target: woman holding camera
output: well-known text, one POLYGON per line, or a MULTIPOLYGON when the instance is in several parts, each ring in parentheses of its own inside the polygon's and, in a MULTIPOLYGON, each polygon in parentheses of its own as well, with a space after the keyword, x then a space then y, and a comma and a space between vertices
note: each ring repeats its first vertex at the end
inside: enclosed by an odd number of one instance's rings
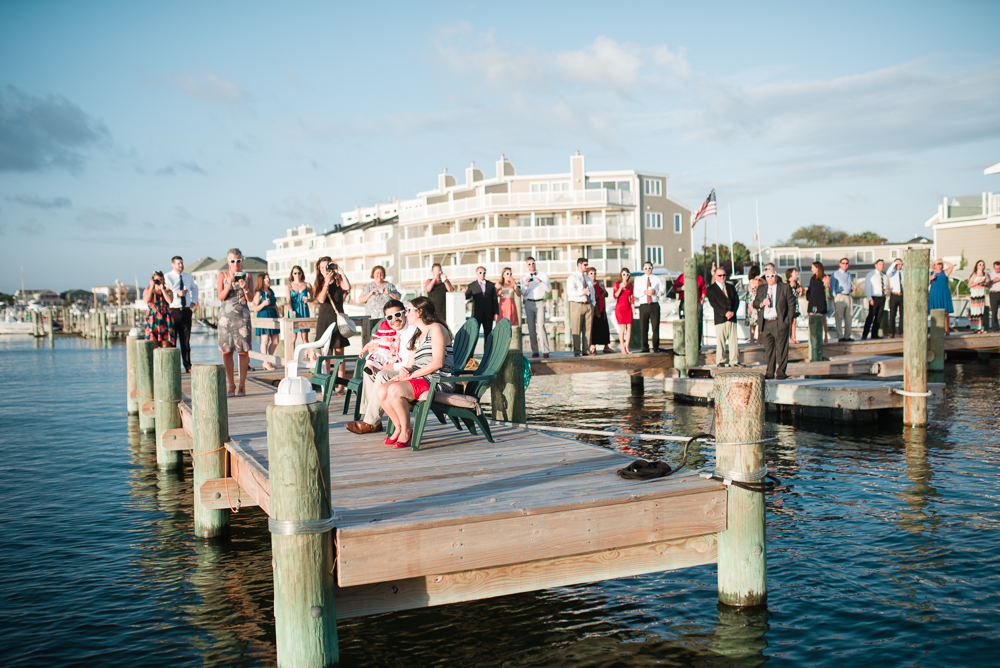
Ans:
POLYGON ((148 305, 145 332, 146 338, 157 342, 158 347, 166 348, 176 346, 176 337, 169 305, 173 298, 173 292, 166 287, 164 275, 161 271, 155 271, 151 277, 149 285, 143 292, 143 299, 148 305))
POLYGON ((218 321, 219 348, 222 353, 227 381, 227 396, 245 396, 245 385, 249 364, 249 353, 252 348, 252 338, 248 291, 248 286, 253 284, 253 275, 243 272, 243 254, 237 247, 227 251, 227 269, 219 273, 217 281, 217 291, 221 304, 218 321), (240 384, 237 390, 234 378, 234 353, 239 354, 240 384))
MULTIPOLYGON (((329 256, 321 257, 317 264, 317 273, 313 291, 316 301, 319 305, 317 316, 317 339, 321 338, 328 328, 337 323, 337 313, 342 313, 344 298, 352 286, 346 276, 340 272, 338 267, 329 256)), ((340 332, 338 328, 334 328, 328 350, 332 349, 334 355, 342 355, 349 342, 340 332)), ((338 386, 336 394, 341 395, 344 391, 343 386, 338 386)), ((329 372, 329 360, 325 368, 329 372)), ((322 355, 330 354, 327 350, 322 355)))

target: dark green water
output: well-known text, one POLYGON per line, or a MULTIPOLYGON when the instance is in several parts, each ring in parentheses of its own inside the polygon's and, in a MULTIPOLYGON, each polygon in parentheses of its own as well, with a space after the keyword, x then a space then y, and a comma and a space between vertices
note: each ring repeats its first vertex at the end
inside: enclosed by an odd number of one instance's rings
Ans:
MULTIPOLYGON (((779 424, 779 440, 766 446, 767 460, 784 484, 768 496, 769 603, 766 609, 741 612, 717 607, 715 569, 710 566, 424 610, 349 620, 340 625, 342 659, 345 666, 756 666, 768 661, 800 666, 957 666, 991 664, 1000 640, 1000 367, 975 361, 947 366, 947 402, 932 408, 928 429, 904 431, 897 423, 857 429, 813 423, 779 424)), ((169 476, 156 471, 152 437, 142 437, 124 411, 124 351, 122 346, 60 338, 54 352, 25 337, 0 337, 0 463, 4 537, 0 547, 0 660, 4 666, 266 666, 275 664, 269 537, 263 513, 251 508, 233 517, 231 540, 218 545, 192 540, 191 471, 169 476)), ((648 381, 645 397, 630 397, 628 377, 612 373, 534 379, 529 390, 529 418, 538 423, 692 435, 710 425, 711 409, 675 404, 648 381)), ((195 350, 195 361, 216 361, 213 341, 205 336, 195 350)), ((633 442, 593 438, 595 444, 641 448, 633 442)))

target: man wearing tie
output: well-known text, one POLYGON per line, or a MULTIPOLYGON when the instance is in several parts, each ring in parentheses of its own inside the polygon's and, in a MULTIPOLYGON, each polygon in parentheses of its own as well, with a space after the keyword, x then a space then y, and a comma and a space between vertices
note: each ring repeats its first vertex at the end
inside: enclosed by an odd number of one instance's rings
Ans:
POLYGON ((894 338, 896 334, 896 324, 897 312, 899 317, 899 336, 903 337, 903 259, 897 258, 889 269, 886 274, 889 284, 889 301, 888 338, 894 338))
POLYGON ((494 283, 486 279, 486 269, 481 266, 477 268, 477 279, 469 284, 465 293, 467 300, 471 299, 473 303, 473 317, 479 322, 482 327, 484 337, 488 337, 492 330, 495 318, 499 311, 498 297, 494 283))
POLYGON ((717 342, 716 359, 716 365, 720 367, 740 367, 738 352, 737 329, 737 321, 736 314, 739 304, 739 300, 735 287, 726 282, 726 271, 720 267, 715 269, 714 280, 707 290, 706 295, 713 310, 717 342))
POLYGON ((589 338, 592 327, 594 306, 596 302, 594 285, 587 273, 589 262, 587 258, 578 258, 577 263, 577 271, 570 274, 567 283, 567 296, 570 302, 570 326, 574 356, 588 355, 590 346, 589 338))
POLYGON ((190 337, 192 325, 192 310, 198 303, 198 288, 192 276, 184 270, 184 260, 179 256, 174 256, 171 261, 173 269, 164 275, 166 287, 173 292, 174 298, 170 305, 176 337, 181 350, 182 364, 186 373, 191 371, 190 345, 190 337))
POLYGON ((653 350, 658 353, 662 352, 659 345, 660 314, 659 297, 664 294, 664 288, 662 280, 657 276, 653 275, 653 264, 647 261, 643 265, 643 274, 633 281, 633 293, 634 303, 639 305, 642 351, 646 353, 650 352, 649 341, 649 329, 652 325, 653 350))
POLYGON ((788 359, 788 338, 789 328, 794 320, 795 308, 795 297, 786 282, 778 283, 776 271, 770 267, 764 271, 766 283, 759 287, 753 304, 763 318, 762 336, 767 363, 765 379, 785 379, 788 359))
POLYGON ((885 306, 885 296, 887 285, 886 275, 883 273, 884 261, 880 259, 875 262, 875 268, 866 275, 865 284, 866 299, 869 305, 869 310, 863 329, 862 340, 867 339, 870 333, 873 340, 882 338, 879 334, 882 312, 885 306))
POLYGON ((536 271, 536 260, 532 257, 528 257, 526 261, 528 272, 522 280, 521 288, 523 299, 526 324, 528 329, 533 358, 539 358, 539 339, 543 358, 549 358, 549 345, 545 330, 545 306, 544 302, 547 293, 551 291, 551 285, 548 276, 543 272, 536 271))

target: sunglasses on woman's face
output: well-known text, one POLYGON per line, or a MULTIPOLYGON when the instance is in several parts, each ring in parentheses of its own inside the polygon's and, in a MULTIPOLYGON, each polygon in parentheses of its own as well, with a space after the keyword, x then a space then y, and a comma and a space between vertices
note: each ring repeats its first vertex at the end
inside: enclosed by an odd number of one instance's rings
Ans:
POLYGON ((389 313, 384 316, 388 319, 402 319, 406 316, 404 311, 396 311, 398 312, 389 313))

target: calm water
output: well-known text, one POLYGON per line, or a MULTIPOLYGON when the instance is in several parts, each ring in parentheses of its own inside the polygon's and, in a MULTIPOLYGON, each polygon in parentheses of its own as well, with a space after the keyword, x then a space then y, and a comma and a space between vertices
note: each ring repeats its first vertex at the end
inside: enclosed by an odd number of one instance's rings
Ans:
MULTIPOLYGON (((932 408, 929 428, 905 433, 898 425, 852 428, 806 423, 779 425, 780 440, 767 446, 767 459, 785 484, 768 497, 769 602, 767 609, 741 613, 716 606, 716 570, 711 566, 431 609, 350 620, 340 625, 342 657, 346 666, 756 666, 768 661, 798 665, 954 666, 991 663, 1000 644, 1000 443, 1000 366, 972 362, 947 366, 948 402, 932 408)), ((262 512, 250 508, 233 517, 230 541, 213 545, 192 540, 191 469, 177 476, 157 473, 152 438, 141 436, 124 411, 124 352, 122 346, 60 338, 54 352, 26 338, 0 337, 0 442, 3 512, 0 657, 4 665, 176 666, 181 665, 262 666, 275 665, 269 538, 262 512)), ((594 374, 570 378, 535 378, 530 389, 529 417, 536 422, 691 434, 710 425, 710 409, 675 404, 648 381, 645 397, 631 398, 627 376, 594 374)), ((196 361, 214 360, 212 341, 198 340, 196 361)))

